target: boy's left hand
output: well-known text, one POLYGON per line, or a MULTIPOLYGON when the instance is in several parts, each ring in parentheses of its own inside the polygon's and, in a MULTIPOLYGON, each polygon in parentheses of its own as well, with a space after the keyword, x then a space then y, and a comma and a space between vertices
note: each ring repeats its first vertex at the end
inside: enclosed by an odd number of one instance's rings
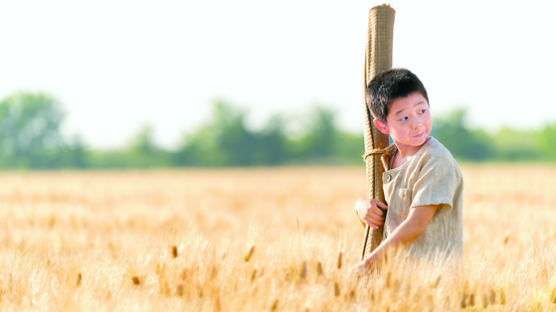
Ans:
POLYGON ((389 209, 387 205, 379 201, 374 199, 362 198, 357 201, 355 205, 355 209, 356 213, 362 222, 367 225, 377 230, 379 227, 384 225, 385 215, 381 209, 389 209))
POLYGON ((369 272, 368 268, 363 264, 365 263, 361 263, 353 267, 349 270, 349 275, 351 278, 358 279, 364 276, 369 272))
POLYGON ((350 276, 354 278, 360 278, 366 275, 367 275, 373 271, 376 270, 376 261, 374 261, 372 256, 368 258, 363 262, 356 265, 350 269, 350 276))

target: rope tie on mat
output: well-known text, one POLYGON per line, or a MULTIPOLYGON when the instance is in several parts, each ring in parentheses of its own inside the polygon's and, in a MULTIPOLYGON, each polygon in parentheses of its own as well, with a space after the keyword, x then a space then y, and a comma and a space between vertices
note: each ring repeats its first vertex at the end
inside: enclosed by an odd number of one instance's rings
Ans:
POLYGON ((363 156, 365 163, 370 156, 379 155, 390 155, 390 151, 387 146, 386 148, 376 148, 369 151, 363 156))

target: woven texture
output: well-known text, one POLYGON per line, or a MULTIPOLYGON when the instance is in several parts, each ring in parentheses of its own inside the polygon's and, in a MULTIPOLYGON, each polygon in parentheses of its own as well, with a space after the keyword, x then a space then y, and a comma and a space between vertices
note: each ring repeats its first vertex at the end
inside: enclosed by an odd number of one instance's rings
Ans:
MULTIPOLYGON (((381 5, 369 9, 368 34, 365 55, 365 61, 364 84, 366 88, 375 75, 392 67, 392 55, 393 31, 395 12, 389 5, 381 5)), ((365 156, 367 184, 367 196, 384 202, 384 195, 382 187, 382 177, 384 170, 381 161, 381 155, 380 151, 388 146, 388 136, 381 133, 372 123, 373 118, 364 100, 365 121, 364 128, 365 156)), ((376 230, 366 226, 365 233, 361 255, 361 260, 364 260, 368 254, 374 250, 382 241, 383 231, 382 227, 376 230)))

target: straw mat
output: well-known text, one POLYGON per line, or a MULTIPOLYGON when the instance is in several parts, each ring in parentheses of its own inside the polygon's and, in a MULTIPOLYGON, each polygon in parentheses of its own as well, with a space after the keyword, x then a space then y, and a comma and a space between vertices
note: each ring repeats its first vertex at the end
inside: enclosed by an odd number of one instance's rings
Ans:
MULTIPOLYGON (((392 67, 392 62, 393 28, 394 24, 395 10, 387 5, 381 5, 369 9, 368 34, 365 55, 365 68, 364 77, 365 86, 366 88, 375 75, 392 67)), ((367 197, 376 199, 384 202, 384 195, 382 185, 382 177, 384 170, 381 161, 381 155, 383 151, 388 145, 388 136, 381 133, 372 123, 373 118, 364 100, 364 112, 365 117, 364 132, 365 154, 364 158, 366 165, 367 189, 367 197)), ((376 230, 372 229, 367 225, 365 231, 365 235, 361 255, 362 262, 369 253, 375 249, 382 241, 383 231, 382 227, 376 230)))

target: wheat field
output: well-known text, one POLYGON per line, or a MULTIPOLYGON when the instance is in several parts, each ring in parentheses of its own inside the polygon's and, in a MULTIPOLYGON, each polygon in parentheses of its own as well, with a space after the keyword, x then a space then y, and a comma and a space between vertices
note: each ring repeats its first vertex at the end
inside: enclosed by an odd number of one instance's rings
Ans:
POLYGON ((359 280, 350 279, 349 268, 358 263, 363 231, 353 209, 354 200, 365 195, 364 168, 323 168, 221 169, 165 171, 83 172, 20 172, 0 174, 0 311, 40 310, 63 311, 418 311, 556 311, 556 166, 526 165, 462 165, 465 181, 464 204, 464 264, 456 271, 394 259, 379 271, 359 280))

